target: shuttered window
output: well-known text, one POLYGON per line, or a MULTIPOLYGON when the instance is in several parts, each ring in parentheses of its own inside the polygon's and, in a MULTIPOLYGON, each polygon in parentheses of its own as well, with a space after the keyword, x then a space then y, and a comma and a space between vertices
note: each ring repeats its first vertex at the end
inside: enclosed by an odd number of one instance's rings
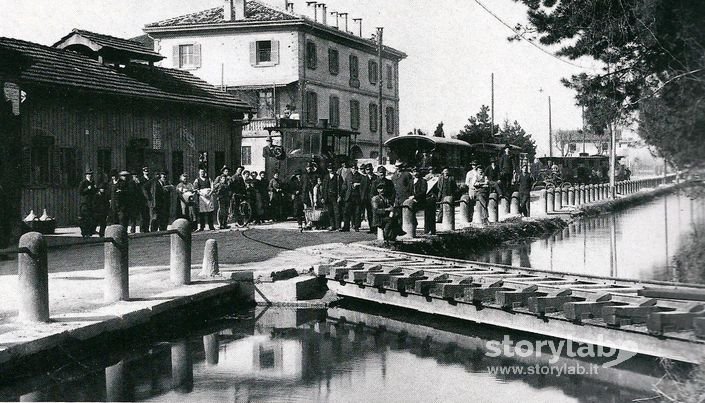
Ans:
POLYGON ((394 71, 392 66, 387 64, 386 69, 386 85, 388 89, 393 89, 394 87, 394 71))
POLYGON ((350 119, 351 117, 350 123, 351 129, 355 130, 359 129, 360 125, 360 105, 359 101, 355 100, 350 100, 350 119))
POLYGON ((378 128, 378 111, 377 104, 373 103, 369 103, 369 128, 371 132, 376 132, 378 128))
POLYGON ((349 64, 350 82, 350 86, 354 88, 360 88, 359 73, 359 62, 357 56, 351 54, 349 57, 349 64))
POLYGON ((306 95, 306 122, 311 125, 315 126, 318 122, 318 101, 316 92, 309 91, 306 95))
POLYGON ((393 107, 387 107, 386 110, 386 130, 388 134, 393 134, 395 131, 395 112, 393 107))
POLYGON ((369 82, 375 86, 378 80, 378 66, 376 61, 372 60, 371 59, 368 63, 368 70, 369 82))
POLYGON ((256 41, 250 42, 250 64, 254 66, 264 67, 277 65, 280 61, 279 41, 273 40, 265 40, 261 41, 256 41))
POLYGON ((329 48, 328 53, 329 66, 329 70, 331 75, 338 75, 339 73, 339 53, 337 49, 329 48))
POLYGON ((336 96, 330 96, 329 103, 329 125, 332 127, 339 127, 340 123, 339 104, 339 98, 336 96))
POLYGON ((201 65, 201 44, 191 43, 193 44, 182 44, 174 46, 173 51, 173 57, 174 67, 181 68, 199 68, 201 65))
POLYGON ((316 44, 311 41, 307 41, 306 48, 306 57, 307 67, 310 69, 317 69, 317 51, 316 44))
POLYGON ((251 146, 241 146, 241 165, 251 165, 252 163, 252 157, 251 146))

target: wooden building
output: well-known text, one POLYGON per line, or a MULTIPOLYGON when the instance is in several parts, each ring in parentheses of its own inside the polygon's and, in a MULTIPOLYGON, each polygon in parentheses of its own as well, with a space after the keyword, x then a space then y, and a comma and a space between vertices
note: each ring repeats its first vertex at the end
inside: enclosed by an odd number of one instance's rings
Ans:
POLYGON ((0 86, 4 92, 0 106, 0 183, 6 191, 10 221, 15 224, 32 209, 39 214, 46 208, 49 214, 56 217, 59 227, 77 223, 79 198, 77 186, 88 168, 97 172, 99 180, 112 169, 139 172, 142 166, 168 170, 170 179, 175 180, 183 171, 194 177, 200 164, 206 167, 212 176, 225 164, 239 164, 242 120, 252 111, 248 104, 208 84, 185 71, 152 66, 162 56, 132 41, 76 30, 51 47, 9 38, 0 38, 0 86))

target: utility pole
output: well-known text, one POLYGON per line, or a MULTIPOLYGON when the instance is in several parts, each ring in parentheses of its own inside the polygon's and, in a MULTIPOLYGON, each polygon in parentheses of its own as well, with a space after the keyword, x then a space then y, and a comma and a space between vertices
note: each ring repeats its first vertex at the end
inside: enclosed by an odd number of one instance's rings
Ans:
POLYGON ((609 162, 610 166, 609 173, 610 199, 615 199, 616 195, 616 190, 615 185, 616 181, 615 176, 616 150, 615 151, 616 146, 615 131, 612 122, 609 122, 608 127, 609 127, 610 139, 609 162))
POLYGON ((494 142, 494 114, 495 110, 494 105, 494 73, 491 73, 491 118, 490 137, 489 141, 490 143, 494 142))
POLYGON ((548 107, 549 129, 549 157, 553 157, 553 147, 552 122, 552 113, 551 100, 551 96, 548 96, 548 107))
POLYGON ((583 138, 583 142, 582 153, 585 154, 586 133, 585 118, 585 112, 584 105, 581 105, 582 117, 582 126, 583 138))
POLYGON ((377 27, 378 55, 379 88, 378 89, 378 113, 379 119, 378 123, 379 137, 378 163, 382 166, 383 163, 383 90, 384 83, 383 64, 382 49, 383 51, 383 27, 377 27))

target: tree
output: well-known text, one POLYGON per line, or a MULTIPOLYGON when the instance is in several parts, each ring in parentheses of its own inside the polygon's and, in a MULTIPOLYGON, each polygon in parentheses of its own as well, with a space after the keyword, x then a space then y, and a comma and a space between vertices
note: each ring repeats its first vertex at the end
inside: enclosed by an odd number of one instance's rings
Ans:
POLYGON ((437 127, 434 132, 434 137, 445 137, 443 126, 444 126, 444 123, 441 121, 437 126, 437 127))
POLYGON ((570 146, 571 144, 575 144, 579 141, 582 141, 582 133, 577 130, 558 130, 553 136, 554 146, 558 148, 561 152, 561 156, 564 157, 571 153, 570 146))
POLYGON ((528 8, 529 26, 517 25, 515 39, 538 40, 541 44, 562 46, 556 55, 574 60, 585 56, 602 62, 604 68, 600 74, 582 74, 564 80, 564 84, 578 92, 577 104, 585 106, 588 120, 597 134, 620 119, 629 119, 638 115, 641 132, 648 144, 655 146, 666 157, 678 164, 690 164, 704 159, 705 155, 699 135, 702 131, 703 102, 705 98, 705 23, 705 2, 688 0, 513 0, 525 4, 528 8))
POLYGON ((516 120, 511 125, 508 120, 505 120, 497 138, 497 143, 507 143, 521 147, 521 152, 526 153, 529 159, 533 159, 536 151, 536 145, 530 134, 527 133, 516 120))
POLYGON ((495 125, 493 130, 491 130, 491 119, 489 113, 490 109, 487 105, 482 105, 480 111, 475 116, 471 116, 468 120, 468 124, 465 125, 464 129, 459 132, 457 138, 471 144, 478 143, 493 143, 497 142, 493 134, 499 132, 499 126, 495 125))

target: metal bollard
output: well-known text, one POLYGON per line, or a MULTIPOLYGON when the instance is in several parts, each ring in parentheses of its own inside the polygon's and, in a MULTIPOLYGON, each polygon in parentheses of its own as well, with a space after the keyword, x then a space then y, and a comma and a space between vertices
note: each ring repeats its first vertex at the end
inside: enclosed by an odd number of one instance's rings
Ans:
POLYGON ((443 218, 440 230, 443 231, 455 231, 455 208, 452 196, 447 196, 443 198, 442 203, 443 218))
POLYGON ((129 242, 126 228, 120 225, 111 225, 106 228, 105 237, 113 240, 104 244, 104 301, 107 303, 112 303, 120 301, 125 301, 129 299, 129 242))
POLYGON ((555 211, 555 206, 554 202, 555 194, 555 188, 550 188, 546 190, 547 194, 547 213, 550 213, 555 211))
POLYGON ((460 211, 459 220, 459 228, 468 228, 471 224, 471 217, 472 217, 470 209, 470 196, 464 193, 460 200, 459 207, 460 211))
POLYGON ((519 215, 519 193, 517 192, 513 192, 511 196, 510 207, 510 214, 513 215, 519 215))
POLYGON ((44 237, 39 232, 30 232, 22 236, 19 241, 18 274, 19 320, 31 322, 48 322, 50 318, 49 311, 47 246, 44 237))
POLYGON ((415 205, 415 201, 412 199, 408 199, 403 202, 402 207, 402 230, 407 233, 402 238, 416 238, 417 221, 416 221, 414 205, 415 205))
POLYGON ((171 235, 170 275, 171 280, 174 285, 186 285, 190 283, 191 277, 191 250, 192 242, 191 225, 187 219, 177 219, 172 225, 177 232, 171 235))
POLYGON ((575 206, 575 188, 571 186, 568 190, 568 204, 572 206, 575 206))
POLYGON ((509 201, 507 198, 498 196, 498 222, 504 220, 509 213, 510 210, 509 201))
POLYGON ((490 193, 488 203, 487 201, 488 218, 489 223, 495 223, 499 220, 497 200, 497 193, 490 193))
POLYGON ((202 269, 199 275, 205 277, 213 277, 219 275, 219 269, 218 248, 217 241, 213 239, 208 239, 205 244, 203 260, 202 269))

